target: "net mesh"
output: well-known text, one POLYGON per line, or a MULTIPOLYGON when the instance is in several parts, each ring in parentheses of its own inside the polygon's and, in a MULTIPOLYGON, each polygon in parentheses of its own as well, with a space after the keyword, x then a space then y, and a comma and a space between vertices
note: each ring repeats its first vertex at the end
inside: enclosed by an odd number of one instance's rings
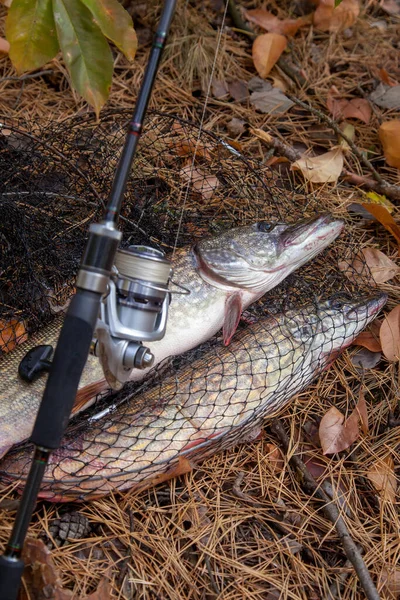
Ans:
MULTIPOLYGON (((119 394, 109 394, 73 420, 60 450, 53 454, 42 489, 42 496, 53 500, 86 499, 106 493, 113 489, 142 488, 179 473, 201 458, 255 434, 264 418, 282 409, 297 392, 303 390, 372 319, 384 302, 383 295, 371 294, 371 282, 366 265, 352 262, 358 249, 347 231, 316 258, 292 274, 246 311, 246 323, 241 323, 230 345, 225 347, 218 336, 189 353, 160 365, 143 383, 129 383, 119 394)), ((0 198, 2 214, 0 229, 1 256, 0 305, 3 353, 12 349, 18 331, 14 323, 23 324, 22 335, 30 335, 51 321, 71 296, 90 221, 100 218, 125 137, 129 114, 116 111, 104 114, 98 124, 90 114, 35 128, 0 120, 0 198)), ((239 150, 211 133, 170 115, 155 113, 149 115, 129 181, 122 215, 123 245, 147 243, 170 254, 176 246, 187 246, 231 228, 260 221, 294 223, 319 212, 318 201, 295 190, 288 178, 244 157, 239 150)), ((1 475, 6 480, 26 477, 30 449, 17 447, 0 463, 1 475)))

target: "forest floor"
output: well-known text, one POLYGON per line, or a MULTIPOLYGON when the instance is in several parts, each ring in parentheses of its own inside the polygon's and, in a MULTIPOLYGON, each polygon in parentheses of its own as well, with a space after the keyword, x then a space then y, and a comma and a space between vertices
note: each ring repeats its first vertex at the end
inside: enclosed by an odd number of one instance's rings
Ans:
MULTIPOLYGON (((267 421, 263 437, 212 457, 187 474, 139 494, 128 492, 77 505, 38 504, 29 536, 51 540, 51 558, 38 558, 38 549, 31 551, 42 568, 27 572, 22 598, 92 599, 253 600, 361 600, 367 596, 343 548, 341 536, 323 508, 328 503, 336 506, 370 573, 382 599, 400 598, 400 524, 398 490, 400 482, 399 360, 387 360, 377 337, 373 349, 374 367, 364 362, 361 371, 354 358, 361 348, 353 345, 311 386, 295 398, 279 419, 289 439, 289 449, 282 447, 282 438, 267 421), (319 437, 321 420, 334 405, 346 417, 353 412, 362 395, 369 424, 363 416, 357 439, 343 451, 324 455, 319 437), (80 514, 71 518, 83 523, 80 538, 60 542, 54 520, 63 518, 68 529, 72 511, 80 514), (289 461, 295 455, 299 456, 329 500, 319 498, 299 468, 289 461)), ((281 91, 280 102, 292 101, 286 110, 271 112, 264 97, 257 106, 248 84, 257 75, 252 56, 253 35, 241 29, 224 10, 224 0, 180 1, 149 108, 179 115, 232 142, 242 153, 278 174, 291 174, 290 165, 307 150, 308 156, 322 156, 338 146, 344 163, 332 180, 305 183, 301 172, 291 176, 300 198, 309 193, 314 205, 344 219, 356 245, 382 251, 394 263, 393 276, 377 285, 390 296, 384 311, 386 315, 400 303, 399 241, 363 207, 367 192, 385 193, 393 220, 399 224, 399 170, 387 164, 378 132, 381 124, 396 117, 400 109, 400 6, 397 0, 368 1, 359 6, 356 0, 346 0, 347 11, 336 31, 322 31, 308 22, 289 41, 280 61, 265 80, 281 91), (352 144, 343 150, 343 140, 338 132, 345 122, 352 144), (355 99, 364 99, 361 105, 345 103, 355 99)), ((56 58, 37 78, 18 78, 7 56, 0 59, 0 113, 11 119, 58 121, 88 112, 87 104, 70 89, 62 61, 56 58)), ((149 1, 123 3, 132 14, 139 39, 138 55, 132 65, 116 51, 114 80, 107 109, 132 109, 143 74, 161 2, 149 1)), ((283 21, 314 11, 316 6, 306 0, 267 2, 242 0, 236 4, 243 19, 243 9, 268 9, 283 21)), ((12 500, 8 508, 2 499, 0 537, 5 543, 15 514, 12 500)), ((244 18, 244 23, 259 35, 266 32, 244 18)), ((323 158, 322 177, 330 160, 323 158)))

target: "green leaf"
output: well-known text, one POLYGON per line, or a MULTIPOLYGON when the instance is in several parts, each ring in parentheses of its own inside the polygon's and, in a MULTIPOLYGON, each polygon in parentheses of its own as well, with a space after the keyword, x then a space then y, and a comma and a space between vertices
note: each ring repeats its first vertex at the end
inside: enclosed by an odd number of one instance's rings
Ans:
POLYGON ((133 60, 136 53, 138 43, 136 33, 133 27, 132 19, 129 14, 117 0, 81 0, 91 12, 95 21, 105 36, 113 42, 125 55, 128 59, 133 60))
POLYGON ((335 8, 339 6, 343 0, 334 0, 334 6, 335 8))
POLYGON ((6 22, 6 37, 10 44, 10 50, 9 54, 12 62, 18 73, 39 68, 54 57, 59 49, 52 9, 52 0, 14 0, 9 10, 6 22))
POLYGON ((71 76, 72 82, 77 91, 94 107, 97 114, 108 98, 112 80, 113 62, 111 51, 105 38, 96 24, 90 11, 84 6, 80 0, 53 0, 53 8, 60 46, 62 50, 65 63, 71 76))

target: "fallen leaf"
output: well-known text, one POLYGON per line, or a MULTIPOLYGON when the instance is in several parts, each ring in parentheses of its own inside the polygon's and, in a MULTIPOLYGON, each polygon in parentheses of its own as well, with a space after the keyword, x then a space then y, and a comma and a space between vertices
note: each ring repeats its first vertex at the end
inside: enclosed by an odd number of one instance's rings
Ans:
POLYGON ((374 204, 362 203, 362 206, 372 214, 378 222, 379 222, 390 232, 400 245, 400 228, 394 220, 390 213, 386 207, 374 204))
POLYGON ((380 107, 387 109, 400 109, 400 85, 393 86, 387 85, 380 83, 374 91, 369 95, 369 99, 375 104, 380 107))
POLYGON ((270 465, 273 472, 282 471, 284 466, 284 460, 281 452, 279 448, 273 444, 269 443, 265 444, 266 453, 266 457, 268 460, 270 465))
POLYGON ((241 134, 244 133, 245 129, 245 121, 236 117, 233 117, 232 119, 227 125, 228 130, 230 134, 236 136, 241 134))
POLYGON ((239 102, 243 102, 247 100, 248 96, 248 87, 246 82, 242 80, 234 81, 228 83, 228 88, 229 94, 233 97, 235 101, 239 102))
POLYGON ((360 9, 358 0, 343 0, 336 8, 334 5, 334 0, 320 0, 319 4, 314 14, 313 22, 315 27, 323 31, 337 32, 341 30, 346 29, 352 26, 359 15, 360 9))
POLYGON ((369 123, 371 116, 372 110, 368 100, 361 98, 354 98, 350 100, 335 98, 332 94, 328 94, 327 101, 327 107, 335 119, 342 119, 352 118, 360 120, 367 124, 369 123))
POLYGON ((390 213, 394 212, 395 207, 386 197, 386 196, 379 194, 376 192, 370 191, 365 193, 365 195, 371 203, 380 205, 385 206, 390 213))
POLYGON ((43 541, 39 539, 27 538, 24 545, 23 558, 25 564, 24 577, 26 587, 29 593, 29 597, 33 597, 37 600, 44 600, 47 598, 58 598, 62 600, 72 599, 72 592, 68 592, 62 589, 62 581, 53 561, 51 553, 43 541), (57 589, 62 593, 57 596, 57 589))
POLYGON ((341 174, 343 167, 343 152, 341 147, 337 146, 328 152, 316 157, 303 157, 292 164, 291 169, 294 170, 301 170, 304 178, 313 183, 335 183, 341 174))
POLYGON ((380 491, 383 499, 388 501, 395 502, 396 500, 397 480, 394 471, 394 463, 393 459, 390 455, 385 458, 376 461, 367 473, 367 477, 372 483, 377 491, 380 491))
POLYGON ((228 87, 225 81, 219 80, 213 78, 211 87, 212 93, 213 96, 218 99, 227 96, 228 92, 228 87))
POLYGON ((369 431, 368 414, 367 407, 364 394, 362 388, 360 388, 359 396, 359 400, 356 406, 356 409, 358 413, 361 425, 361 428, 364 434, 367 435, 369 431))
POLYGON ((253 92, 256 91, 260 91, 258 92, 264 91, 268 91, 272 90, 273 86, 270 82, 265 80, 260 77, 256 76, 253 76, 249 81, 247 85, 248 85, 248 89, 253 92))
POLYGON ((366 348, 361 348, 355 355, 351 357, 351 361, 357 370, 362 370, 374 368, 381 360, 382 356, 381 352, 373 352, 366 348))
POLYGON ((180 173, 181 177, 187 181, 189 181, 194 189, 201 193, 204 199, 210 199, 213 195, 217 187, 219 187, 220 183, 217 177, 207 174, 200 169, 192 168, 191 163, 181 169, 180 173))
POLYGON ((390 594, 391 595, 387 597, 393 597, 397 598, 400 594, 400 567, 394 567, 390 568, 384 567, 378 577, 378 592, 381 594, 385 594, 384 598, 385 597, 390 594))
POLYGON ((331 407, 321 420, 319 431, 319 435, 323 452, 324 455, 338 453, 350 447, 356 440, 359 436, 359 429, 358 424, 359 416, 355 409, 346 420, 343 414, 335 407, 331 407))
MULTIPOLYGON (((354 141, 355 135, 355 129, 353 125, 345 121, 343 121, 340 126, 340 128, 346 138, 347 138, 352 142, 354 141)), ((350 150, 350 145, 348 141, 342 137, 340 140, 339 144, 341 147, 344 153, 348 153, 350 150)))
MULTIPOLYGON (((379 69, 379 76, 383 83, 384 83, 392 87, 398 85, 398 82, 392 79, 386 69, 382 67, 382 68, 379 69)), ((387 28, 387 24, 385 20, 384 23, 386 24, 386 28, 387 28)))
POLYGON ((398 305, 386 316, 382 323, 380 330, 380 339, 382 350, 386 358, 390 361, 398 361, 400 358, 400 305, 398 305))
POLYGON ((379 130, 379 137, 382 144, 386 162, 391 166, 400 169, 400 120, 391 120, 381 124, 379 130))
POLYGON ((391 15, 399 15, 400 13, 400 3, 396 0, 382 0, 379 4, 382 9, 383 10, 387 13, 391 15))
POLYGON ((252 49, 252 54, 254 65, 261 78, 266 78, 285 49, 287 45, 287 41, 286 37, 275 33, 269 33, 258 36, 254 41, 252 49))
POLYGON ((277 17, 265 9, 256 9, 252 10, 244 11, 244 15, 247 20, 255 24, 269 32, 281 34, 283 35, 294 36, 300 28, 311 23, 312 21, 312 14, 300 17, 296 19, 286 19, 282 20, 277 17))
POLYGON ((369 326, 369 330, 361 332, 353 341, 353 345, 357 345, 362 346, 366 348, 372 352, 381 352, 382 349, 379 338, 379 333, 382 321, 376 318, 369 326))
POLYGON ((10 47, 10 46, 9 42, 5 39, 0 37, 0 53, 3 53, 8 54, 10 47))
POLYGON ((365 248, 361 250, 367 265, 375 282, 379 284, 385 283, 400 273, 400 267, 395 264, 392 260, 379 250, 372 248, 365 248))
POLYGON ((264 92, 256 91, 251 94, 250 99, 250 103, 258 110, 264 113, 273 114, 282 114, 292 107, 295 104, 278 89, 272 88, 271 90, 264 92))
POLYGON ((96 590, 92 593, 84 598, 83 600, 111 600, 112 596, 112 587, 108 577, 106 576, 100 580, 96 590))
POLYGON ((8 322, 0 321, 0 351, 3 353, 8 353, 15 349, 16 346, 24 342, 28 339, 28 336, 25 329, 24 323, 15 319, 8 322))

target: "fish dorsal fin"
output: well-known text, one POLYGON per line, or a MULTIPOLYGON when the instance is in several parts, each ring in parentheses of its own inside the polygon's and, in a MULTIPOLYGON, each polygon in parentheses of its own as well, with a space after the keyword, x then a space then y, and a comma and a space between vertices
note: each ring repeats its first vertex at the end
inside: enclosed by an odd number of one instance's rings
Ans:
POLYGON ((225 304, 225 311, 223 329, 223 335, 224 345, 228 346, 237 328, 241 315, 243 308, 241 297, 241 294, 238 292, 232 294, 227 297, 225 304))

